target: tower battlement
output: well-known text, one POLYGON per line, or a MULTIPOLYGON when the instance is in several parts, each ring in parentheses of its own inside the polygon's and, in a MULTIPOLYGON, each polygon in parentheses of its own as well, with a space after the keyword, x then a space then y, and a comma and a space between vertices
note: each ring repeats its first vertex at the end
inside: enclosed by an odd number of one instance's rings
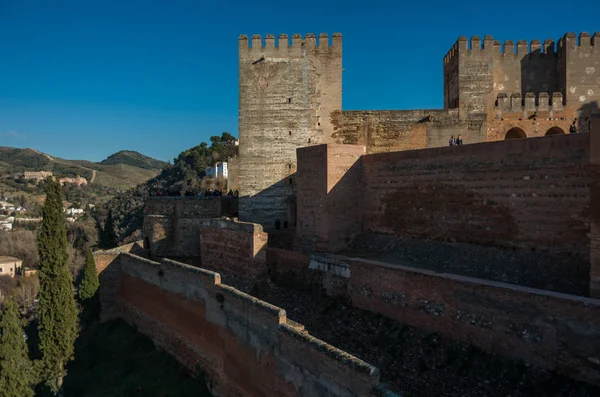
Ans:
MULTIPOLYGON (((600 100, 600 31, 593 34, 583 32, 578 35, 571 32, 564 34, 557 42, 552 39, 540 40, 506 40, 502 43, 491 36, 486 36, 482 39, 478 36, 469 37, 460 36, 443 58, 445 82, 445 108, 461 108, 460 114, 488 112, 493 109, 499 94, 506 94, 510 98, 517 93, 524 99, 528 93, 532 93, 534 98, 539 98, 542 93, 561 93, 567 107, 600 100)), ((558 95, 553 94, 557 104, 559 99, 558 95)))
POLYGON ((298 33, 291 35, 291 41, 287 34, 281 34, 277 37, 273 34, 267 34, 264 39, 260 34, 253 34, 250 39, 246 34, 239 37, 239 48, 240 56, 247 54, 267 54, 271 53, 274 55, 281 54, 285 56, 295 52, 299 53, 303 50, 314 50, 318 52, 328 52, 333 49, 337 49, 341 50, 342 42, 342 35, 339 33, 334 33, 331 38, 331 44, 328 33, 321 33, 317 36, 312 33, 307 33, 304 37, 298 33))

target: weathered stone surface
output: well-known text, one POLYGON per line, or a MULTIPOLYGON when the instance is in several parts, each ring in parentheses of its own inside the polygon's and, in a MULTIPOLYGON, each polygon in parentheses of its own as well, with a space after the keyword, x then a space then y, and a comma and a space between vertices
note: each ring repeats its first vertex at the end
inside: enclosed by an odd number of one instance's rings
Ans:
POLYGON ((239 160, 240 220, 261 223, 265 228, 273 228, 276 220, 287 221, 291 224, 296 223, 293 214, 294 174, 297 166, 296 148, 330 142, 333 129, 330 119, 332 111, 341 110, 342 40, 341 35, 335 33, 330 47, 326 36, 320 36, 318 46, 315 38, 309 34, 304 38, 294 34, 290 47, 286 36, 280 38, 277 48, 268 39, 264 47, 260 39, 253 39, 251 48, 247 39, 241 38, 239 42, 239 160))

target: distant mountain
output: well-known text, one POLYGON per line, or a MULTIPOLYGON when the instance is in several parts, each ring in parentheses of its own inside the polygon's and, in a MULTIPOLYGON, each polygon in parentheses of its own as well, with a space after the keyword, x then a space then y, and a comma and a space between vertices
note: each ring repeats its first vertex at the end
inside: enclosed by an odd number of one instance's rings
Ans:
POLYGON ((167 163, 144 155, 136 151, 123 150, 109 156, 109 157, 98 163, 102 165, 108 165, 123 164, 150 170, 161 170, 167 163))
POLYGON ((124 151, 116 153, 100 163, 96 163, 85 160, 66 160, 51 156, 31 148, 22 149, 0 146, 0 182, 12 174, 27 171, 51 171, 57 177, 74 177, 78 175, 87 179, 89 183, 95 183, 101 186, 112 188, 125 189, 132 188, 158 175, 162 169, 165 163, 132 151, 124 151))

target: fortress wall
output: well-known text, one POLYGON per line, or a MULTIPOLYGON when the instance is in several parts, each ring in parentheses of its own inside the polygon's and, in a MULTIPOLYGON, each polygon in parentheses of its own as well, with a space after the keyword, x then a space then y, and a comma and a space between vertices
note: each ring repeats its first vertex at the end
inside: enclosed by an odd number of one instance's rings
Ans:
POLYGON ((116 295, 122 318, 152 339, 155 344, 172 355, 190 370, 206 373, 213 394, 224 396, 358 396, 370 396, 379 381, 378 369, 309 335, 301 325, 287 320, 285 311, 221 283, 219 274, 168 260, 158 263, 128 254, 121 254, 118 259, 120 277, 116 295))
POLYGON ((513 94, 518 94, 524 99, 526 93, 534 93, 536 97, 543 92, 550 94, 561 90, 558 84, 558 55, 555 50, 554 40, 546 39, 543 44, 538 40, 527 41, 523 40, 514 41, 508 40, 504 42, 503 49, 499 42, 495 42, 493 51, 494 71, 494 99, 500 93, 506 93, 509 97, 513 94))
POLYGON ((600 32, 597 32, 592 35, 588 33, 581 33, 578 38, 574 33, 568 33, 562 37, 559 43, 559 51, 564 59, 565 73, 564 77, 565 85, 563 93, 567 105, 574 106, 592 103, 596 102, 596 109, 600 100, 600 32))
POLYGON ((449 338, 469 343, 489 351, 512 357, 522 358, 532 364, 558 372, 573 378, 600 385, 600 370, 596 363, 600 358, 600 300, 592 299, 447 274, 439 274, 429 271, 356 259, 347 259, 350 265, 349 297, 355 307, 378 313, 402 323, 440 334, 449 338))
POLYGON ((142 257, 148 256, 148 251, 143 249, 143 241, 136 242, 114 248, 115 249, 95 251, 93 255, 100 282, 103 286, 99 291, 99 297, 103 309, 101 313, 101 321, 105 321, 116 318, 120 316, 117 303, 116 296, 117 287, 119 282, 120 270, 120 264, 118 259, 121 253, 129 253, 133 252, 142 257))
MULTIPOLYGON (((591 267, 590 272, 590 297, 600 298, 600 205, 596 204, 591 206, 590 233, 590 263, 591 267)), ((590 160, 592 171, 592 182, 590 186, 591 203, 600 203, 600 115, 598 117, 592 120, 591 127, 593 132, 590 135, 590 160)))
POLYGON ((297 189, 297 210, 299 215, 296 229, 295 246, 308 251, 337 250, 345 246, 361 229, 360 220, 360 201, 361 191, 360 158, 365 152, 365 147, 356 145, 320 145, 311 147, 298 149, 297 154, 299 162, 299 166, 296 177, 297 189))
POLYGON ((296 148, 330 142, 333 129, 331 122, 331 112, 341 110, 342 36, 334 33, 330 46, 328 35, 320 35, 318 44, 316 35, 308 34, 304 37, 294 34, 290 43, 287 35, 281 35, 277 41, 273 35, 268 35, 264 42, 260 35, 254 35, 250 42, 246 36, 241 36, 239 42, 239 100, 240 220, 271 226, 277 218, 290 221, 288 203, 293 194, 293 186, 287 181, 296 171, 296 148))
POLYGON ((393 234, 400 237, 481 244, 506 248, 533 249, 554 254, 573 255, 589 261, 590 182, 590 134, 578 134, 497 142, 422 150, 368 155, 363 157, 364 212, 363 225, 365 231, 393 234))
POLYGON ((335 115, 334 122, 336 129, 334 137, 338 143, 365 145, 368 153, 377 153, 418 149, 433 147, 447 146, 450 137, 461 134, 465 143, 485 142, 486 138, 485 126, 482 119, 475 119, 467 121, 459 121, 458 110, 425 109, 421 110, 360 111, 362 110, 344 111, 335 115))
POLYGON ((558 372, 573 378, 600 385, 600 368, 595 364, 600 358, 600 300, 587 298, 496 282, 362 259, 337 256, 304 255, 279 249, 268 249, 268 262, 277 285, 323 292, 329 296, 342 298, 356 308, 383 315, 400 323, 410 325, 429 332, 436 332, 447 338, 472 344, 485 350, 510 357, 521 358, 537 366, 558 372))
POLYGON ((444 58, 443 64, 444 66, 443 70, 444 74, 444 109, 454 109, 458 107, 459 93, 458 70, 459 61, 458 46, 458 42, 456 42, 444 58))
POLYGON ((266 250, 268 235, 264 233, 261 225, 224 219, 204 219, 199 221, 200 228, 201 266, 210 268, 240 277, 246 280, 256 280, 264 276, 266 272, 266 250))
MULTIPOLYGON (((516 112, 497 112, 499 117, 489 117, 487 121, 488 135, 488 141, 504 140, 507 132, 511 129, 515 127, 522 129, 526 134, 528 138, 539 137, 543 137, 552 128, 557 127, 561 129, 565 134, 569 134, 569 128, 574 119, 578 116, 579 110, 574 107, 566 107, 559 111, 529 111, 524 114, 524 111, 516 112)), ((577 131, 582 132, 590 132, 589 127, 587 122, 581 122, 577 131)))
POLYGON ((237 211, 237 198, 226 196, 216 197, 204 196, 188 197, 183 196, 179 197, 148 197, 144 211, 143 236, 148 239, 151 257, 200 257, 200 225, 199 220, 224 216, 233 216, 237 211))

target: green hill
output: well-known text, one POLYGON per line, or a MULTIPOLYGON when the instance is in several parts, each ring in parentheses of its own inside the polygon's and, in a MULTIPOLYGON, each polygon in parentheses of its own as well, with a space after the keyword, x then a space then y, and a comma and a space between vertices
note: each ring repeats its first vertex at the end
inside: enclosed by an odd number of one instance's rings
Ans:
POLYGON ((157 176, 127 191, 123 191, 117 194, 108 202, 99 209, 97 216, 102 224, 110 208, 116 224, 116 231, 120 242, 128 242, 137 239, 141 234, 141 228, 143 220, 143 208, 146 200, 152 192, 168 192, 175 194, 195 193, 207 189, 203 185, 205 168, 213 165, 218 161, 224 161, 238 154, 238 147, 229 143, 236 138, 228 133, 224 133, 221 137, 212 135, 210 147, 205 141, 199 145, 181 152, 173 161, 172 165, 165 166, 157 176))
MULTIPOLYGON (((84 160, 67 160, 51 156, 31 148, 22 149, 7 147, 0 147, 0 182, 5 182, 16 174, 28 171, 52 171, 55 176, 62 177, 73 177, 80 176, 87 179, 89 183, 94 183, 105 188, 128 189, 134 187, 158 175, 166 163, 133 151, 121 151, 110 156, 99 164, 84 160)), ((11 186, 15 184, 9 182, 11 186)))
POLYGON ((109 165, 122 164, 140 168, 150 170, 161 169, 168 163, 151 158, 135 151, 123 150, 111 155, 99 163, 102 165, 109 165))

